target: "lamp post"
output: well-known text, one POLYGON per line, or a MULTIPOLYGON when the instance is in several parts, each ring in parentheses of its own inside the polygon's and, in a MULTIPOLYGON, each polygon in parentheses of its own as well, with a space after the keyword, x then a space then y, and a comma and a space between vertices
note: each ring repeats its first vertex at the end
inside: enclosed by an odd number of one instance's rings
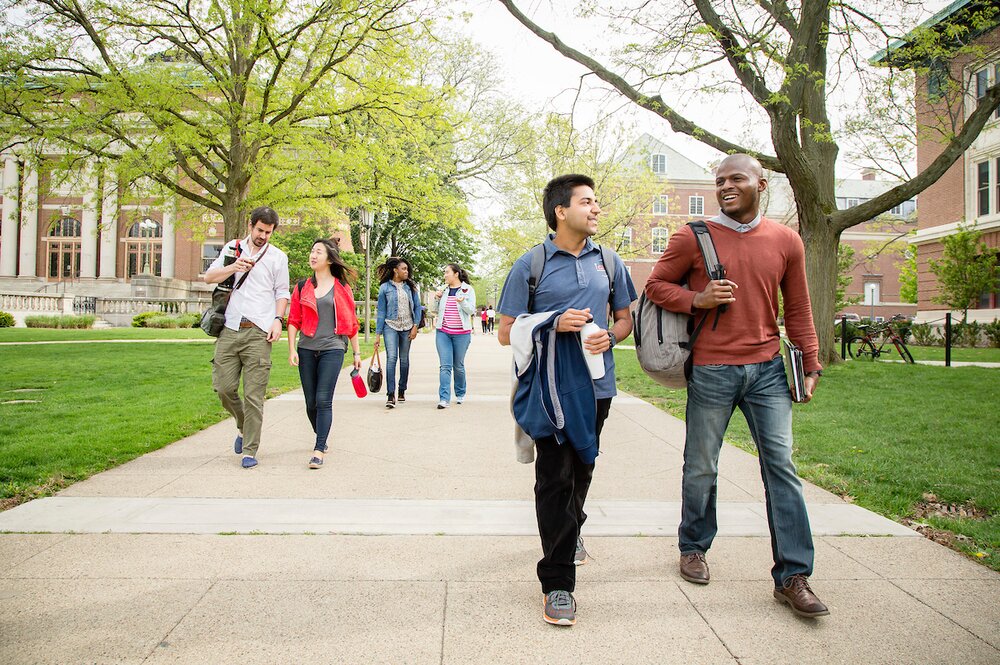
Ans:
POLYGON ((373 225, 373 216, 371 211, 363 207, 359 209, 359 216, 360 222, 365 231, 365 311, 364 340, 366 344, 369 342, 370 300, 370 285, 371 277, 370 254, 370 236, 373 225))
POLYGON ((146 239, 146 245, 147 251, 145 257, 146 261, 143 267, 142 272, 146 274, 153 275, 154 271, 152 251, 153 253, 153 239, 157 225, 155 221, 148 217, 144 217, 139 225, 140 231, 140 237, 146 239))

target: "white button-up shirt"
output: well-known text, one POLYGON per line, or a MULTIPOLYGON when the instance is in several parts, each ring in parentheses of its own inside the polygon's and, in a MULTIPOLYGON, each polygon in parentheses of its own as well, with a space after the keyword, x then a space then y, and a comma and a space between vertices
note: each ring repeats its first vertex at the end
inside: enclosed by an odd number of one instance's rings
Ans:
POLYGON ((710 218, 710 221, 716 222, 728 227, 740 233, 744 233, 748 232, 754 228, 760 223, 761 217, 760 213, 752 220, 748 223, 744 224, 729 217, 721 211, 716 217, 710 218))
MULTIPOLYGON (((245 258, 259 258, 240 287, 233 291, 227 308, 225 326, 233 330, 239 330, 241 320, 245 318, 265 332, 269 332, 276 317, 276 304, 278 300, 290 298, 288 257, 281 249, 269 244, 255 253, 256 249, 248 237, 240 241, 241 256, 245 258)), ((212 264, 210 269, 223 268, 225 250, 234 246, 234 241, 230 241, 212 264)), ((234 273, 236 283, 243 278, 244 273, 234 273)))

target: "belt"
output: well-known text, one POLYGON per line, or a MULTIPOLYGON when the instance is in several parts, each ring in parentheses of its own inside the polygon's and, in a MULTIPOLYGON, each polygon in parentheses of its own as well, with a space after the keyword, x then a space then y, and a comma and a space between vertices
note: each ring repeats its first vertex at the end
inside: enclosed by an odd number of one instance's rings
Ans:
POLYGON ((240 329, 253 328, 257 326, 251 321, 245 318, 242 318, 239 325, 240 329))

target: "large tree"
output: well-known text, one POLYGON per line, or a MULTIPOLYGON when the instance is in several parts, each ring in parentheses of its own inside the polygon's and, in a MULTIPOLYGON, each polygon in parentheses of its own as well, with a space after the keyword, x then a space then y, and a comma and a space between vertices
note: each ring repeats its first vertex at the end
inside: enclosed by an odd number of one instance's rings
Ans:
POLYGON ((426 39, 425 3, 414 0, 159 0, 137 3, 120 0, 15 0, 6 5, 0 52, 0 73, 4 78, 0 107, 4 143, 45 155, 60 151, 71 159, 83 157, 114 173, 120 183, 153 183, 163 196, 178 197, 195 209, 212 211, 224 219, 227 237, 239 234, 246 209, 262 203, 304 209, 313 217, 330 210, 393 196, 424 200, 431 190, 406 157, 394 151, 421 138, 421 127, 441 117, 440 95, 420 80, 411 45, 426 39))
MULTIPOLYGON (((910 198, 938 180, 969 146, 1000 103, 1000 85, 992 86, 968 115, 962 106, 964 85, 951 90, 960 122, 941 123, 942 152, 927 168, 893 188, 856 207, 838 211, 835 199, 836 167, 840 148, 828 107, 828 92, 839 79, 870 68, 862 53, 870 54, 904 32, 901 26, 891 26, 889 18, 910 15, 917 4, 909 0, 888 0, 861 5, 835 1, 733 0, 725 3, 697 0, 666 3, 635 2, 630 7, 609 11, 612 26, 620 26, 628 39, 615 60, 602 61, 565 43, 559 36, 539 26, 511 0, 499 0, 518 21, 565 56, 578 62, 629 100, 666 120, 674 131, 685 134, 725 153, 745 152, 756 156, 767 168, 787 175, 796 203, 799 231, 805 245, 810 290, 822 357, 827 363, 834 360, 833 332, 828 323, 834 316, 839 238, 843 230, 871 219, 910 198), (733 110, 727 126, 716 131, 685 116, 678 109, 684 92, 737 92, 742 102, 725 102, 733 110), (768 125, 772 152, 732 137, 740 126, 739 117, 768 125)), ((974 2, 943 30, 919 30, 900 51, 910 52, 904 66, 924 68, 952 57, 985 28, 997 23, 997 7, 992 2, 974 2)))

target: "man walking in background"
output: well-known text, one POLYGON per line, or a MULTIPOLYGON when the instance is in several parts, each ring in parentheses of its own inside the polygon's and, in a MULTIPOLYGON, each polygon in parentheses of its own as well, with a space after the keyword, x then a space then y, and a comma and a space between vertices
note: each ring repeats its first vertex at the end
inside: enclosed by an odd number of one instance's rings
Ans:
POLYGON ((227 308, 225 325, 216 343, 212 374, 214 390, 218 393, 223 406, 235 418, 238 431, 234 444, 234 452, 242 455, 242 467, 248 469, 256 466, 262 426, 263 407, 271 366, 271 345, 281 337, 282 323, 289 297, 288 259, 284 252, 270 244, 269 240, 279 221, 277 213, 269 207, 259 207, 250 212, 248 236, 228 243, 206 273, 203 281, 214 285, 238 274, 227 308), (236 261, 226 266, 226 255, 236 256, 236 261), (242 375, 244 390, 242 400, 239 393, 239 384, 242 375))

